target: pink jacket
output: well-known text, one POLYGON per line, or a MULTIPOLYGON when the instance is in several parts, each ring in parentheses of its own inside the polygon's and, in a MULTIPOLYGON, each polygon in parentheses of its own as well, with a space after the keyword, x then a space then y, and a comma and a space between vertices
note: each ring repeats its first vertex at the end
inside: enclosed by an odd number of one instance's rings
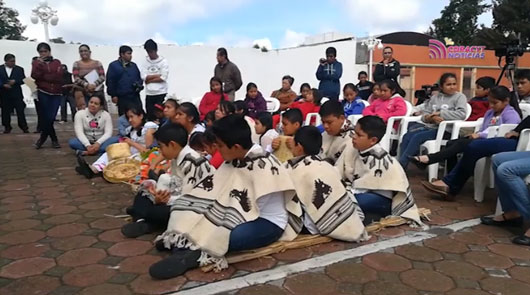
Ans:
POLYGON ((386 123, 390 117, 395 116, 405 116, 407 109, 406 104, 403 98, 398 94, 396 94, 389 99, 385 100, 379 98, 373 101, 369 106, 364 109, 362 114, 365 116, 370 115, 379 116, 386 123))

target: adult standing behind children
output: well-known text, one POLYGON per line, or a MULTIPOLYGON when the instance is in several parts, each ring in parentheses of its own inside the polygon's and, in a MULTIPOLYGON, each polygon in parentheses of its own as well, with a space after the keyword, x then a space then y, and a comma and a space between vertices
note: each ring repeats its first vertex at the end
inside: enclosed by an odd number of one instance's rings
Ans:
POLYGON ((400 74, 400 62, 393 58, 393 51, 392 47, 386 46, 383 50, 383 60, 376 65, 375 70, 373 76, 375 82, 380 82, 387 79, 392 80, 397 83, 399 79, 397 79, 400 74))
POLYGON ((79 87, 74 88, 74 95, 76 102, 77 109, 79 110, 83 109, 87 106, 89 98, 94 94, 102 95, 104 92, 105 72, 103 66, 100 61, 94 60, 91 57, 91 51, 89 46, 85 44, 79 45, 79 54, 81 59, 73 63, 72 72, 75 85, 79 87))
POLYGON ((127 105, 135 105, 142 109, 142 105, 139 93, 143 88, 143 84, 138 67, 132 60, 132 48, 126 45, 122 45, 119 49, 119 58, 109 64, 106 81, 107 88, 107 92, 112 98, 112 102, 118 105, 118 112, 120 116, 124 113, 124 107, 127 105))
POLYGON ((336 60, 337 52, 334 47, 328 47, 326 50, 326 58, 320 58, 320 63, 317 69, 316 76, 320 83, 318 89, 324 97, 328 97, 329 99, 338 100, 340 92, 340 79, 342 75, 342 64, 336 60))
POLYGON ((34 145, 36 149, 40 149, 49 136, 52 141, 52 147, 56 148, 60 148, 53 124, 61 103, 63 80, 63 69, 60 60, 52 58, 50 45, 44 42, 38 44, 37 49, 39 57, 32 62, 32 71, 31 76, 35 81, 38 91, 38 99, 41 106, 41 127, 42 129, 40 137, 34 145))
POLYGON ((235 92, 241 88, 242 84, 242 80, 240 71, 236 65, 228 59, 227 49, 221 47, 217 51, 217 59, 218 63, 214 69, 214 76, 220 78, 222 82, 223 90, 229 97, 231 101, 234 101, 235 96, 235 92))
POLYGON ((4 57, 5 64, 0 66, 0 86, 0 99, 2 107, 2 124, 4 127, 4 133, 10 133, 12 129, 11 124, 11 114, 14 108, 16 111, 19 129, 20 127, 24 133, 29 133, 27 124, 24 113, 25 105, 23 101, 23 95, 21 87, 25 78, 24 69, 21 67, 16 65, 16 60, 14 54, 6 54, 4 57))
POLYGON ((146 96, 145 107, 147 115, 147 120, 152 121, 156 119, 154 115, 155 109, 155 104, 162 105, 165 98, 168 92, 168 83, 167 83, 169 72, 169 63, 163 56, 159 56, 157 52, 158 50, 158 46, 156 42, 150 39, 145 42, 144 47, 147 53, 146 60, 143 62, 141 70, 141 78, 144 80, 146 89, 146 96))

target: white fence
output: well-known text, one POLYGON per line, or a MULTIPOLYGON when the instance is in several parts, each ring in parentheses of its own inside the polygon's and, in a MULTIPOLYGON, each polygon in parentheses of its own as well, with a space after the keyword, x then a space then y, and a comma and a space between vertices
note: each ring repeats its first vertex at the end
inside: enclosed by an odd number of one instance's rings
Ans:
MULTIPOLYGON (((341 79, 341 83, 357 82, 357 73, 362 70, 366 70, 366 65, 355 65, 356 47, 356 39, 345 41, 264 52, 258 49, 250 48, 228 48, 228 55, 230 60, 237 64, 242 74, 243 86, 236 94, 236 98, 241 98, 245 96, 246 84, 250 82, 256 83, 260 91, 266 96, 281 86, 281 76, 288 74, 296 78, 292 89, 298 92, 300 85, 305 82, 309 83, 313 87, 318 87, 318 82, 315 75, 319 59, 325 56, 325 49, 329 46, 334 46, 338 53, 337 59, 343 64, 343 75, 341 79)), ((175 94, 179 99, 188 101, 201 96, 209 90, 209 80, 213 75, 213 70, 216 63, 216 48, 204 46, 187 46, 159 45, 159 54, 167 58, 170 64, 169 89, 169 95, 175 94)), ((0 40, 0 57, 7 53, 13 53, 17 59, 17 64, 25 69, 26 76, 30 76, 32 57, 36 56, 37 42, 0 40)), ((53 57, 60 59, 71 70, 72 63, 79 58, 77 44, 51 44, 53 57)), ((91 46, 93 58, 101 61, 106 69, 109 63, 118 57, 118 46, 91 46)), ((133 61, 140 65, 144 60, 146 55, 141 46, 133 46, 133 61)), ((29 107, 34 107, 28 87, 24 87, 25 100, 29 107)))

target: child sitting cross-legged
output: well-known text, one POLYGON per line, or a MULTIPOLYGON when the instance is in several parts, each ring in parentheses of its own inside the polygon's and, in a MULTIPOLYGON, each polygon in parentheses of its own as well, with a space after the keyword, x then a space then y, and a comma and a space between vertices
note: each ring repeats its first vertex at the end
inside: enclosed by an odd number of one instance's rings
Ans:
POLYGON ((320 155, 322 159, 334 164, 346 147, 350 142, 350 138, 349 136, 353 128, 350 121, 345 118, 344 110, 342 105, 340 102, 333 100, 329 100, 322 105, 319 114, 320 114, 325 132, 323 133, 322 148, 320 155))
POLYGON ((277 157, 283 162, 293 157, 290 149, 294 144, 293 137, 297 130, 302 126, 303 122, 302 112, 298 109, 292 109, 285 111, 282 115, 282 134, 272 140, 271 147, 277 157))
POLYGON ((288 222, 288 205, 294 196, 294 187, 285 169, 275 157, 266 152, 258 145, 252 144, 250 128, 244 119, 239 115, 228 115, 214 123, 212 131, 216 137, 216 144, 225 161, 207 183, 197 183, 194 189, 178 198, 172 207, 167 230, 157 238, 157 248, 172 249, 172 254, 151 266, 149 272, 154 279, 167 279, 178 276, 190 269, 212 264, 217 271, 228 267, 225 257, 227 252, 250 250, 266 246, 278 240, 283 234, 288 222))
POLYGON ((180 124, 168 124, 161 127, 155 132, 154 136, 158 143, 162 154, 166 160, 171 160, 171 174, 163 174, 159 177, 157 182, 150 180, 144 181, 134 200, 133 206, 127 209, 127 213, 132 216, 135 222, 124 225, 121 230, 124 236, 130 238, 134 238, 151 232, 157 229, 165 229, 169 219, 171 205, 182 195, 187 193, 192 190, 195 186, 206 183, 211 179, 215 169, 209 164, 208 160, 195 151, 187 145, 188 133, 180 124))
POLYGON ((347 188, 352 190, 359 205, 365 214, 365 224, 389 215, 400 216, 416 224, 421 225, 419 214, 405 173, 399 162, 378 144, 385 132, 386 126, 381 118, 374 116, 365 116, 357 122, 353 135, 353 139, 341 156, 336 165, 347 188))
POLYGON ((294 144, 292 151, 295 157, 286 163, 287 170, 296 190, 299 211, 297 215, 290 215, 298 222, 290 222, 285 234, 307 234, 322 235, 345 241, 361 241, 368 238, 362 220, 364 216, 351 192, 345 189, 341 182, 341 177, 336 168, 327 162, 321 160, 318 156, 321 148, 322 140, 321 134, 317 127, 311 126, 304 126, 297 131, 294 137, 294 144))

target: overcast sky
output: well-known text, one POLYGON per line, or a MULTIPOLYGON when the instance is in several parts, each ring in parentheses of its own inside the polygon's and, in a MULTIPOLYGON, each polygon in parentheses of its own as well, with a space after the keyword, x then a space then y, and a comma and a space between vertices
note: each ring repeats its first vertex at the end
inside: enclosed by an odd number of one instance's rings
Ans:
MULTIPOLYGON (((413 31, 424 32, 432 21, 449 2, 449 0, 327 0, 314 1, 292 0, 231 0, 227 1, 213 0, 48 0, 49 5, 57 10, 60 19, 58 26, 50 27, 51 38, 62 36, 65 40, 93 44, 142 44, 147 38, 152 38, 161 43, 175 43, 181 45, 201 44, 229 46, 250 47, 257 40, 274 48, 297 46, 304 41, 304 36, 333 31, 351 33, 356 37, 399 31, 413 31)), ((31 9, 38 4, 38 0, 5 0, 7 6, 18 10, 20 20, 27 28, 24 35, 31 38, 43 39, 43 28, 41 24, 35 25, 30 22, 31 9)), ((481 23, 491 24, 491 12, 478 18, 481 23)))

